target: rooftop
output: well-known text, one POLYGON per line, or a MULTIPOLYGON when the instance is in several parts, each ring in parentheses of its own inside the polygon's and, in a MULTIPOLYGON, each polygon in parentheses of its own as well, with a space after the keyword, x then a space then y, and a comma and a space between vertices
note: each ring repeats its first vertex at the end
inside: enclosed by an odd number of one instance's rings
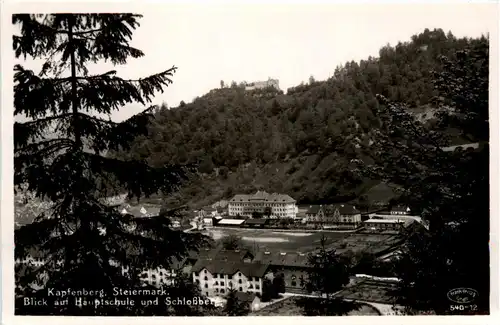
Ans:
POLYGON ((309 266, 308 258, 308 254, 301 253, 279 252, 273 252, 261 251, 256 254, 255 260, 264 263, 275 266, 288 266, 305 267, 309 266))
POLYGON ((321 205, 310 205, 306 213, 309 214, 316 214, 320 211, 321 205))
POLYGON ((192 269, 193 272, 199 272, 206 268, 211 274, 225 274, 232 275, 238 272, 240 272, 246 276, 255 277, 263 277, 265 274, 269 266, 268 264, 258 263, 252 263, 236 262, 216 260, 209 260, 199 259, 195 264, 192 269))
POLYGON ((360 212, 355 206, 348 204, 340 204, 336 206, 336 207, 341 215, 349 215, 360 214, 360 212))
POLYGON ((239 225, 246 221, 243 219, 223 219, 219 221, 218 224, 225 225, 223 224, 234 225, 239 225))
POLYGON ((264 191, 258 191, 254 194, 238 194, 233 197, 229 202, 266 202, 293 203, 297 202, 293 198, 286 194, 282 194, 274 193, 270 194, 264 191))
POLYGON ((242 262, 244 258, 249 257, 253 259, 254 256, 247 250, 227 250, 222 248, 224 247, 220 246, 213 249, 202 249, 197 252, 191 252, 190 257, 195 258, 199 260, 215 260, 235 262, 242 262))

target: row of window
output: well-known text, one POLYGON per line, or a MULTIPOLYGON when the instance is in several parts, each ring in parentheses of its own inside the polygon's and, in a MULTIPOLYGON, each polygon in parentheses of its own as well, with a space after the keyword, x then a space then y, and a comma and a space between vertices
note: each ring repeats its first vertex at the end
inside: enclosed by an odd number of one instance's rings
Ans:
MULTIPOLYGON (((214 279, 221 278, 219 279, 224 279, 226 275, 214 273, 213 276, 214 279)), ((259 278, 257 277, 248 277, 248 281, 259 281, 259 278)), ((193 273, 195 277, 199 275, 198 272, 193 272, 193 273)), ((241 277, 243 273, 239 272, 238 272, 237 276, 241 277)), ((205 276, 203 280, 208 281, 208 276, 205 276)), ((207 270, 204 270, 203 274, 208 274, 207 270)), ((227 276, 231 278, 230 274, 229 276, 228 274, 227 276)))
MULTIPOLYGON (((156 279, 157 276, 161 278, 164 277, 174 277, 175 275, 175 274, 159 272, 159 276, 157 273, 151 273, 150 277, 154 279, 156 279)), ((147 273, 143 273, 142 277, 146 277, 148 276, 147 273)))
MULTIPOLYGON (((224 281, 220 281, 220 285, 223 286, 225 286, 225 282, 224 281)), ((239 284, 243 284, 243 282, 240 278, 238 281, 239 284)), ((214 284, 215 285, 219 285, 219 281, 215 281, 214 284)), ((232 286, 232 282, 230 280, 228 283, 229 286, 232 286)), ((208 281, 208 278, 206 277, 203 278, 205 279, 203 280, 208 281)), ((198 280, 196 280, 196 283, 198 284, 201 282, 198 280)), ((256 287, 259 288, 259 285, 256 284, 256 287)), ((252 284, 250 281, 250 286, 252 286, 252 284)), ((257 280, 256 281, 257 283, 257 280)))
POLYGON ((369 225, 369 226, 378 228, 391 229, 396 229, 400 227, 400 225, 398 224, 378 224, 376 225, 369 225))
MULTIPOLYGON (((231 205, 240 206, 258 206, 271 207, 280 206, 291 205, 288 203, 251 203, 253 204, 247 203, 231 203, 231 205)), ((228 207, 231 208, 232 208, 232 206, 228 207)), ((294 207, 293 205, 292 207, 294 207)))
MULTIPOLYGON (((225 282, 222 282, 221 280, 220 285, 217 281, 214 285, 215 286, 221 286, 225 287, 225 282)), ((255 287, 256 290, 260 290, 260 285, 256 284, 255 287)), ((204 288, 209 288, 208 283, 205 283, 204 286, 204 288)), ((253 289, 254 288, 252 284, 250 284, 248 288, 251 289, 253 289)), ((228 284, 229 287, 232 287, 233 285, 230 281, 228 284)), ((196 284, 199 285, 200 285, 200 281, 198 280, 196 280, 196 284)), ((241 282, 240 283, 241 285, 241 282)))

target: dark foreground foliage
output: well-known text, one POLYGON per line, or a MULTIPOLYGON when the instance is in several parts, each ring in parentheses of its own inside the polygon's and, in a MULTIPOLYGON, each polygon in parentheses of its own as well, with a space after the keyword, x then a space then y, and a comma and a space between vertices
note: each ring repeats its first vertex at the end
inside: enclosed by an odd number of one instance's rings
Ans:
POLYGON ((441 57, 443 68, 433 74, 433 84, 438 93, 434 101, 437 108, 436 130, 431 131, 408 113, 408 104, 401 102, 394 102, 380 95, 381 110, 377 113, 383 124, 375 142, 373 153, 374 165, 362 165, 359 171, 366 175, 400 185, 404 190, 401 201, 410 206, 414 213, 419 213, 428 225, 428 231, 411 231, 407 234, 409 238, 403 249, 402 259, 397 263, 395 272, 402 280, 399 293, 400 303, 407 307, 407 312, 412 313, 431 311, 441 314, 454 313, 449 309, 453 302, 448 299, 447 294, 450 290, 458 288, 471 288, 479 293, 474 302, 473 314, 489 314, 489 140, 488 99, 489 39, 482 38, 450 57, 441 57), (442 149, 446 143, 442 129, 454 127, 471 142, 479 142, 479 148, 451 152, 442 149))
MULTIPOLYGON (((195 249, 204 241, 202 237, 171 230, 169 217, 137 219, 121 215, 101 200, 104 196, 125 191, 138 198, 160 192, 164 195, 173 192, 184 180, 193 167, 186 165, 163 164, 154 168, 142 160, 121 160, 103 156, 108 150, 125 150, 136 136, 147 133, 147 125, 154 117, 150 108, 124 122, 116 123, 102 117, 128 103, 136 102, 145 105, 160 91, 170 84, 176 68, 172 67, 154 75, 134 80, 126 80, 117 76, 115 71, 94 75, 89 72, 90 63, 105 61, 124 65, 129 57, 138 58, 145 54, 129 45, 133 30, 139 26, 139 14, 51 14, 35 15, 21 14, 13 15, 12 22, 20 28, 20 34, 13 37, 13 47, 17 57, 30 57, 44 62, 38 74, 19 65, 14 66, 14 95, 15 115, 27 116, 30 121, 14 124, 15 150, 15 188, 32 192, 40 199, 47 199, 53 203, 52 209, 37 218, 34 223, 20 228, 15 235, 15 254, 17 259, 22 260, 29 256, 44 262, 41 266, 18 266, 16 281, 16 314, 59 315, 114 315, 195 314, 197 307, 186 310, 182 308, 150 306, 144 309, 140 304, 141 295, 114 297, 112 292, 117 288, 130 290, 143 288, 139 276, 145 268, 169 267, 176 260, 182 260, 190 249, 195 249), (62 292, 66 290, 104 292, 104 297, 88 296, 89 301, 98 298, 135 300, 135 305, 77 306, 73 303, 65 304, 56 303, 60 297, 52 296, 50 292, 62 292), (48 304, 39 306, 28 303, 45 299, 48 304)), ((187 280, 179 276, 175 285, 166 289, 171 297, 195 297, 197 293, 187 280)))

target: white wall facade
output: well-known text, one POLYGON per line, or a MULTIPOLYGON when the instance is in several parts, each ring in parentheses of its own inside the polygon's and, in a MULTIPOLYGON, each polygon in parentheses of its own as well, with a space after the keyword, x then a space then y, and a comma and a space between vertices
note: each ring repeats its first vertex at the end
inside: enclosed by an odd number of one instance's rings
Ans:
POLYGON ((198 285, 203 295, 211 297, 216 296, 223 296, 228 293, 231 288, 241 292, 245 292, 257 294, 258 293, 262 295, 262 278, 247 276, 238 270, 235 274, 213 274, 206 269, 202 269, 199 273, 193 272, 193 283, 198 285))

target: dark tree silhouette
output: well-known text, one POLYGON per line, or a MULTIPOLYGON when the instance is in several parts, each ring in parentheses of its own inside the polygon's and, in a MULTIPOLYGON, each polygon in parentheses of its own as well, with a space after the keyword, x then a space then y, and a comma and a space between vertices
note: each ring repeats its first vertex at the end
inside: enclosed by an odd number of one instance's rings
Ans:
POLYGON ((262 300, 263 302, 267 302, 278 297, 279 295, 276 291, 276 289, 271 280, 267 278, 266 277, 263 281, 262 292, 262 300))
POLYGON ((246 316, 250 312, 250 308, 249 304, 245 301, 241 301, 236 295, 237 291, 234 289, 230 289, 226 297, 226 305, 225 305, 223 313, 228 316, 246 316))
POLYGON ((239 236, 235 235, 230 235, 226 237, 225 237, 222 242, 223 248, 227 250, 232 250, 241 249, 243 248, 243 244, 241 239, 239 236))
POLYGON ((362 170, 370 172, 370 177, 382 179, 401 186, 403 190, 400 200, 409 205, 414 213, 420 213, 428 226, 428 231, 412 231, 404 248, 402 258, 396 266, 396 273, 402 280, 399 293, 400 303, 407 307, 407 313, 435 312, 439 314, 450 313, 450 302, 446 295, 451 289, 467 287, 476 290, 479 295, 474 303, 479 307, 471 313, 489 313, 489 134, 488 115, 488 39, 482 38, 467 45, 465 49, 446 57, 442 57, 443 68, 434 72, 434 86, 439 91, 434 103, 438 108, 436 124, 440 127, 454 127, 471 141, 479 142, 479 149, 451 151, 442 149, 449 143, 445 133, 438 130, 432 130, 409 114, 407 104, 393 102, 380 95, 381 110, 377 113, 385 131, 378 134, 373 151, 375 166, 363 166, 362 170))
POLYGON ((285 292, 285 282, 284 275, 283 273, 279 273, 274 277, 272 282, 275 289, 274 289, 277 295, 278 295, 285 292))
POLYGON ((263 215, 261 212, 255 211, 253 212, 252 213, 252 218, 257 219, 261 219, 263 215))
MULTIPOLYGON (((96 308, 92 305, 77 307, 72 296, 67 305, 54 305, 57 297, 49 295, 47 288, 60 292, 67 290, 102 290, 105 299, 113 299, 113 288, 132 289, 143 288, 139 276, 146 268, 164 267, 168 269, 175 259, 181 260, 189 249, 194 249, 203 241, 201 236, 170 230, 168 218, 162 217, 136 219, 130 216, 124 216, 101 200, 105 196, 127 191, 130 197, 146 196, 160 191, 165 195, 177 188, 193 167, 168 165, 153 169, 143 161, 121 160, 104 156, 108 150, 127 149, 130 142, 139 135, 147 135, 147 125, 152 119, 151 108, 121 123, 115 123, 103 117, 129 103, 136 102, 145 105, 152 100, 154 94, 169 85, 176 68, 172 67, 157 74, 135 80, 122 79, 113 71, 95 75, 89 73, 89 64, 99 61, 108 61, 115 65, 126 63, 128 57, 139 58, 145 54, 129 45, 133 30, 138 27, 139 14, 52 14, 36 15, 20 14, 13 16, 12 23, 20 27, 20 35, 13 36, 13 46, 16 57, 29 57, 45 61, 39 74, 18 65, 14 66, 14 115, 25 115, 31 121, 14 124, 15 160, 15 186, 34 193, 38 199, 47 199, 53 203, 50 212, 39 216, 34 222, 19 229, 15 234, 15 256, 22 260, 30 253, 37 252, 44 263, 41 267, 28 269, 16 278, 16 313, 47 315, 120 315, 177 314, 173 308, 143 308, 138 300, 140 296, 128 295, 135 305, 108 305, 96 308), (25 297, 48 300, 48 306, 39 307, 23 304, 25 297)), ((176 285, 165 289, 174 297, 186 294, 192 296, 179 278, 176 285)), ((92 303, 95 296, 87 299, 92 303)))
POLYGON ((349 281, 351 263, 345 256, 337 254, 334 249, 328 249, 326 236, 322 236, 319 249, 315 252, 308 255, 308 262, 312 267, 308 269, 306 277, 301 280, 303 288, 312 293, 316 293, 328 300, 333 299, 334 294, 344 287, 349 281))

